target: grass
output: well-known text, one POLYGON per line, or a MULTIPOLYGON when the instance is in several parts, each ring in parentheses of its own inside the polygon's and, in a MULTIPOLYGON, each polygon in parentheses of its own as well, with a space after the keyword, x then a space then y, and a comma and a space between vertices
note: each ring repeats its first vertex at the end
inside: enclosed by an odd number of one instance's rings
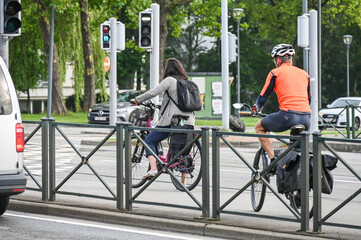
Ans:
MULTIPOLYGON (((58 122, 77 123, 88 123, 87 114, 86 112, 69 112, 65 114, 52 114, 51 117, 56 118, 54 119, 58 122)), ((41 121, 41 118, 46 117, 47 117, 47 114, 46 113, 36 114, 24 114, 23 112, 22 116, 22 120, 25 121, 41 121)))

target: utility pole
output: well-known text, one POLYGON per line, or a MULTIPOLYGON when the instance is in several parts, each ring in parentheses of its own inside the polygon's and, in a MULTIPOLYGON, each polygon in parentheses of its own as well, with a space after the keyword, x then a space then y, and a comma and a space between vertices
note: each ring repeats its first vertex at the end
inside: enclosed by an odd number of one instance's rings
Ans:
POLYGON ((229 102, 230 104, 229 97, 229 67, 228 62, 229 58, 228 39, 228 5, 227 0, 222 0, 221 3, 221 12, 222 10, 221 19, 222 28, 221 45, 221 58, 222 80, 222 97, 223 95, 222 104, 222 128, 228 130, 229 128, 229 102))

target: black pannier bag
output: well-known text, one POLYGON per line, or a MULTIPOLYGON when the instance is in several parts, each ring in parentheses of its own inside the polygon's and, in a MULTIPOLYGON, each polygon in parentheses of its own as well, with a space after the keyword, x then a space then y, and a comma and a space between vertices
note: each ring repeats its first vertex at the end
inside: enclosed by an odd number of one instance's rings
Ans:
MULTIPOLYGON (((170 143, 169 146, 170 150, 170 155, 173 156, 174 156, 180 152, 188 143, 192 141, 194 137, 192 132, 188 133, 171 133, 170 143)), ((171 128, 182 129, 192 129, 193 131, 194 127, 191 125, 186 125, 182 126, 171 126, 171 128)), ((192 145, 190 147, 185 150, 182 154, 183 155, 188 155, 191 149, 192 145)))
MULTIPOLYGON (((300 190, 301 186, 300 179, 300 161, 301 157, 299 152, 292 150, 288 153, 277 163, 276 178, 277 189, 279 193, 288 193, 288 192, 300 190)), ((275 150, 275 156, 280 155, 280 151, 275 150)))
MULTIPOLYGON (((276 174, 277 176, 276 180, 278 192, 281 193, 286 193, 294 191, 300 191, 301 187, 301 157, 300 152, 293 150, 287 154, 278 162, 276 174)), ((336 166, 338 160, 336 157, 325 154, 322 154, 322 166, 321 177, 322 193, 330 194, 333 189, 333 182, 334 180, 331 172, 336 166)), ((313 158, 310 156, 310 172, 309 176, 310 188, 312 189, 313 158)), ((281 150, 275 150, 275 155, 278 156, 281 154, 281 150)))
MULTIPOLYGON (((322 164, 321 179, 321 183, 322 187, 321 192, 327 194, 331 194, 333 189, 333 185, 334 179, 332 174, 331 171, 337 167, 338 158, 326 154, 322 154, 322 159, 321 157, 322 164)), ((310 161, 311 165, 311 171, 313 168, 313 161, 310 161)), ((312 189, 312 183, 311 181, 310 186, 312 189)), ((312 178, 312 170, 310 174, 312 178)))

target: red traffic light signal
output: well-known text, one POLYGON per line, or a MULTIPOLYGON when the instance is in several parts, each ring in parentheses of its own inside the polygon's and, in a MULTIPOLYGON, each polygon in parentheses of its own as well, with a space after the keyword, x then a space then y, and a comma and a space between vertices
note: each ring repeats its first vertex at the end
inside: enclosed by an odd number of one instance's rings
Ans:
POLYGON ((101 32, 101 49, 106 50, 110 50, 111 42, 110 43, 111 34, 110 23, 106 22, 102 23, 100 28, 101 32))

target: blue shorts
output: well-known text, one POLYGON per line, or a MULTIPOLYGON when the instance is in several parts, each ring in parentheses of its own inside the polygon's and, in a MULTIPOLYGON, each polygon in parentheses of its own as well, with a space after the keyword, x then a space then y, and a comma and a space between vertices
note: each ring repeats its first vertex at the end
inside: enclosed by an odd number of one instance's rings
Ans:
POLYGON ((273 113, 268 115, 264 118, 261 120, 261 124, 265 131, 282 132, 288 130, 293 126, 299 124, 303 124, 306 128, 306 132, 309 128, 310 124, 310 119, 311 113, 300 113, 292 111, 286 111, 280 110, 279 112, 273 113))

